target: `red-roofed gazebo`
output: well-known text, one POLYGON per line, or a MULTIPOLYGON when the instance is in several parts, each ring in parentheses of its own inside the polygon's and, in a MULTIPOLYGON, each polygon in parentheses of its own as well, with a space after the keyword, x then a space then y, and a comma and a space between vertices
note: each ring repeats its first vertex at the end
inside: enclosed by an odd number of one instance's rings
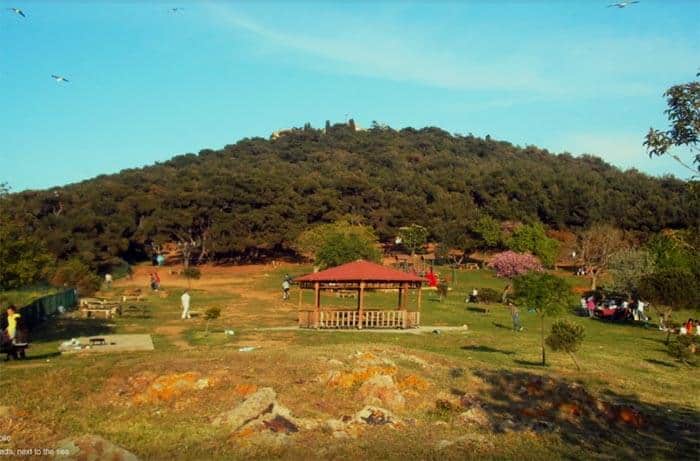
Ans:
POLYGON ((407 328, 419 326, 420 320, 421 289, 424 279, 420 277, 366 261, 360 260, 296 278, 294 282, 299 284, 299 327, 311 328, 407 328), (357 291, 357 310, 321 309, 321 290, 330 290, 342 292, 350 292, 357 291), (396 288, 399 292, 397 310, 366 309, 364 303, 365 290, 387 290, 396 288), (302 310, 302 294, 304 289, 314 289, 314 310, 302 310), (417 311, 407 311, 408 289, 417 289, 417 311))

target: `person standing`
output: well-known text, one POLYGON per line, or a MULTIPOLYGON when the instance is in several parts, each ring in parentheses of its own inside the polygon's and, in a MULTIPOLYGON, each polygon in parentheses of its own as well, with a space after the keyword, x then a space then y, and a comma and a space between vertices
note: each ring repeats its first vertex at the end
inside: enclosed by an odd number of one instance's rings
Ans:
POLYGON ((289 298, 289 293, 291 285, 290 283, 290 279, 289 275, 285 275, 285 276, 284 280, 282 284, 283 292, 283 300, 288 300, 289 298))
POLYGON ((106 273, 105 276, 105 283, 108 289, 111 289, 113 281, 113 278, 111 274, 110 273, 106 273))
POLYGON ((191 318, 190 313, 190 296, 188 290, 186 289, 181 297, 181 301, 182 311, 181 319, 189 319, 191 318))
POLYGON ((16 338, 18 327, 18 323, 21 316, 17 311, 14 305, 9 305, 6 311, 7 318, 6 337, 10 342, 14 342, 16 338))
POLYGON ((520 320, 518 307, 513 303, 512 302, 508 302, 513 324, 513 330, 517 332, 522 331, 523 329, 520 320))

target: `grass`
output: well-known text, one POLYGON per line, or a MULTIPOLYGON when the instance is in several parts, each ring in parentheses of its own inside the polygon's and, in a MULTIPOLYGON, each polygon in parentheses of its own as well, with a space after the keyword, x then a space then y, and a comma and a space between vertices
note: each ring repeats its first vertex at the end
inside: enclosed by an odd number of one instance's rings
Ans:
POLYGON ((12 304, 18 307, 22 307, 27 305, 38 298, 56 293, 62 290, 48 285, 36 285, 21 289, 2 291, 0 291, 0 307, 4 307, 7 305, 12 304))
MULTIPOLYGON (((459 272, 456 286, 442 302, 429 295, 423 297, 422 323, 438 327, 467 325, 469 329, 428 334, 336 332, 301 330, 264 330, 260 327, 293 326, 297 300, 295 289, 289 302, 281 301, 281 282, 286 272, 293 276, 307 272, 311 268, 294 266, 229 277, 193 282, 192 309, 203 316, 181 322, 179 300, 184 285, 176 280, 164 282, 167 298, 151 292, 144 302, 150 312, 148 318, 124 317, 109 321, 62 318, 35 331, 28 361, 0 364, 0 405, 11 405, 23 414, 21 427, 12 426, 14 444, 29 446, 50 446, 64 437, 94 432, 133 451, 145 459, 218 459, 269 458, 308 459, 310 451, 318 458, 353 459, 361 455, 371 459, 554 459, 629 458, 641 453, 658 459, 697 455, 697 446, 683 440, 679 430, 677 438, 656 437, 657 433, 616 428, 587 441, 581 429, 539 436, 524 433, 498 434, 476 431, 489 442, 482 446, 454 446, 438 453, 433 446, 441 439, 452 439, 466 432, 450 414, 435 413, 435 396, 453 389, 472 390, 506 408, 515 404, 513 395, 497 392, 499 379, 516 376, 525 379, 543 375, 583 384, 590 392, 642 408, 659 427, 673 423, 696 430, 700 413, 696 392, 700 369, 675 362, 666 352, 661 331, 633 325, 606 323, 566 313, 562 315, 585 326, 587 335, 578 356, 583 369, 577 372, 567 354, 548 353, 548 367, 540 367, 539 332, 535 314, 520 312, 525 331, 512 332, 508 310, 494 304, 487 315, 471 309, 477 307, 463 302, 473 287, 501 289, 504 283, 486 271, 459 272), (226 430, 211 426, 210 419, 241 401, 230 391, 236 384, 245 383, 274 387, 281 401, 298 416, 322 419, 359 411, 354 389, 330 390, 317 379, 329 371, 327 360, 334 357, 350 366, 349 355, 360 349, 394 359, 400 376, 416 374, 431 382, 430 390, 413 399, 401 415, 415 422, 400 431, 379 429, 365 432, 362 437, 338 443, 324 433, 300 433, 295 444, 280 449, 235 443, 226 430), (190 371, 219 378, 211 388, 185 395, 175 401, 146 405, 132 405, 133 382, 151 376, 190 371), (56 356, 57 344, 71 337, 106 333, 151 333, 156 348, 154 352, 56 356), (212 306, 222 307, 222 317, 210 323, 210 335, 204 335, 203 311, 212 306), (450 378, 451 368, 464 368, 465 377, 450 378), (411 355, 430 363, 426 369, 407 359, 411 355), (239 346, 258 346, 254 352, 238 352, 239 346), (235 329, 235 336, 223 335, 224 329, 235 329)), ((370 307, 394 308, 397 293, 369 293, 365 304, 370 307)), ((322 301, 325 306, 351 307, 357 301, 325 295, 322 301)), ((0 419, 0 435, 6 429, 7 419, 0 419)), ((698 314, 681 312, 678 319, 698 314)), ((414 293, 408 306, 416 305, 414 293)))

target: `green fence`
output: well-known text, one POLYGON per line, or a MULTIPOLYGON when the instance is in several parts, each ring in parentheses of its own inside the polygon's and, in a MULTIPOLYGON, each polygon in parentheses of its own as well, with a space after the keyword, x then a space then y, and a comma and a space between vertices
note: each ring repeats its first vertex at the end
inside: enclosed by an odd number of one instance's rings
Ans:
POLYGON ((78 298, 75 289, 69 289, 62 292, 42 297, 23 307, 19 310, 26 327, 30 330, 47 319, 56 315, 59 313, 59 306, 61 306, 65 312, 73 309, 77 306, 78 298))

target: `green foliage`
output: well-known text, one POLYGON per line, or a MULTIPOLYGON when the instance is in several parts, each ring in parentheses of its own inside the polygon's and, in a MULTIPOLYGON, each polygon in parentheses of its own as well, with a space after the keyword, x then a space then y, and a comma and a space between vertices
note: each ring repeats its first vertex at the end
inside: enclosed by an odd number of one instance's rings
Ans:
POLYGON ((556 261, 556 257, 558 253, 559 242, 546 236, 544 227, 539 223, 524 225, 515 229, 506 243, 507 247, 512 250, 521 253, 531 253, 539 258, 546 267, 553 267, 556 261))
POLYGON ((53 262, 53 257, 49 254, 41 241, 31 233, 14 224, 0 218, 0 289, 13 289, 28 285, 45 279, 53 262))
POLYGON ((186 268, 182 271, 182 276, 188 279, 192 279, 196 280, 200 278, 201 276, 201 270, 195 267, 191 266, 186 268))
POLYGON ((317 257, 319 251, 327 245, 327 240, 333 236, 342 235, 347 237, 354 236, 359 240, 369 242, 376 243, 377 238, 371 227, 351 223, 348 220, 344 219, 333 223, 316 225, 306 230, 299 235, 293 245, 294 249, 297 253, 313 259, 317 257))
POLYGON ((77 258, 73 258, 58 266, 50 282, 55 286, 72 287, 76 288, 81 296, 89 296, 98 291, 101 285, 101 278, 96 274, 92 272, 89 266, 77 258))
POLYGON ((585 332, 584 327, 576 323, 565 320, 558 320, 552 324, 550 335, 544 340, 550 348, 555 351, 560 351, 568 353, 572 358, 577 368, 580 368, 574 354, 579 348, 582 343, 585 336, 585 332))
POLYGON ((376 262, 381 261, 381 252, 376 246, 376 240, 371 240, 356 233, 347 234, 338 232, 326 236, 323 246, 318 250, 316 261, 322 268, 332 267, 359 259, 363 259, 376 262))
POLYGON ((472 232, 476 234, 484 248, 497 248, 501 246, 503 239, 501 228, 499 222, 489 215, 481 215, 471 228, 472 232))
POLYGON ((429 233, 425 227, 417 224, 411 224, 410 226, 400 227, 398 235, 401 240, 402 245, 413 255, 426 244, 429 233))
POLYGON ((194 263, 205 257, 214 262, 255 260, 290 253, 299 234, 312 226, 337 221, 349 214, 362 216, 383 242, 394 238, 400 227, 413 223, 429 229, 428 240, 453 241, 456 248, 469 249, 482 238, 490 245, 497 240, 490 232, 472 234, 469 225, 478 216, 490 216, 496 221, 542 222, 546 227, 581 228, 599 221, 614 222, 621 228, 653 233, 665 228, 682 228, 699 221, 700 207, 689 206, 690 191, 685 182, 671 178, 654 178, 635 171, 623 172, 592 156, 555 155, 534 147, 521 148, 505 142, 471 136, 455 136, 437 128, 394 130, 387 127, 353 132, 343 123, 325 131, 310 128, 288 132, 276 139, 248 138, 219 150, 204 150, 197 154, 179 155, 168 161, 140 169, 132 169, 59 188, 10 194, 2 207, 22 229, 31 229, 31 235, 44 242, 48 251, 61 262, 77 255, 100 274, 112 266, 117 258, 132 262, 146 259, 153 245, 189 242, 194 263))
POLYGON ((696 362, 697 342, 696 335, 676 335, 675 338, 667 343, 667 350, 669 354, 677 360, 684 363, 689 364, 696 362))
POLYGON ((478 293, 478 297, 480 302, 489 303, 497 303, 501 301, 502 296, 503 295, 496 290, 491 288, 477 288, 478 293))
POLYGON ((643 278, 653 273, 656 267, 655 260, 652 254, 645 250, 641 249, 623 249, 613 254, 608 265, 608 271, 612 278, 612 283, 610 287, 612 290, 630 295, 638 292, 640 283, 643 278))
POLYGON ((692 309, 700 306, 700 279, 697 275, 686 269, 682 268, 669 268, 659 270, 654 273, 641 278, 639 285, 639 294, 641 298, 655 303, 675 309, 687 308, 692 309))
POLYGON ((695 81, 684 84, 672 86, 663 94, 667 99, 668 108, 665 112, 671 126, 665 131, 650 128, 644 143, 650 156, 667 154, 675 147, 687 147, 691 152, 695 152, 695 156, 691 161, 697 166, 693 167, 678 156, 672 156, 696 176, 700 175, 700 152, 698 148, 700 141, 700 81, 695 81))
POLYGON ((546 365, 546 359, 544 329, 544 318, 548 316, 554 316, 558 314, 568 307, 572 305, 573 299, 569 286, 565 280, 550 274, 537 272, 531 272, 524 275, 517 277, 514 281, 516 303, 526 308, 534 309, 537 313, 540 320, 541 351, 542 353, 542 366, 546 365))
POLYGON ((221 313, 221 309, 218 307, 211 307, 207 309, 206 310, 204 314, 206 320, 213 320, 218 319, 221 313))

